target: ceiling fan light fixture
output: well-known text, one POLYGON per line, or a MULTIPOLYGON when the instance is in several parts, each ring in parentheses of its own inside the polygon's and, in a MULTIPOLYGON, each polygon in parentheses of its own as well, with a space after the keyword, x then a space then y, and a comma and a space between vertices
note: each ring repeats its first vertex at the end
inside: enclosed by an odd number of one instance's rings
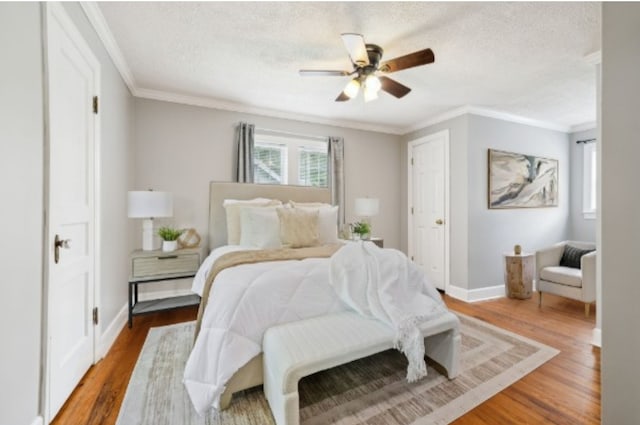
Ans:
POLYGON ((364 93, 364 101, 367 102, 377 99, 378 97, 377 91, 370 88, 369 86, 365 85, 365 87, 363 91, 364 93))
POLYGON ((352 98, 356 97, 359 91, 360 87, 360 83, 357 78, 354 78, 348 83, 343 91, 345 95, 351 99, 352 98))
POLYGON ((381 83, 378 77, 372 74, 371 74, 366 77, 365 84, 365 90, 369 90, 376 93, 376 96, 381 87, 381 83))

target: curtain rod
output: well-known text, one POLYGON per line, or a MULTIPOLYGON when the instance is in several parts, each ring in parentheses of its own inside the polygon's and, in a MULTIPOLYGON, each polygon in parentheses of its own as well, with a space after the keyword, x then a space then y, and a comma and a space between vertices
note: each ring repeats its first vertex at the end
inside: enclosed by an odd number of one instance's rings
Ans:
POLYGON ((590 138, 592 139, 578 140, 575 142, 578 144, 584 144, 591 143, 597 141, 597 139, 595 138, 590 138))
POLYGON ((326 141, 328 140, 328 136, 322 136, 310 135, 274 129, 270 129, 256 126, 255 131, 259 132, 268 133, 272 133, 276 135, 286 135, 296 137, 326 141))

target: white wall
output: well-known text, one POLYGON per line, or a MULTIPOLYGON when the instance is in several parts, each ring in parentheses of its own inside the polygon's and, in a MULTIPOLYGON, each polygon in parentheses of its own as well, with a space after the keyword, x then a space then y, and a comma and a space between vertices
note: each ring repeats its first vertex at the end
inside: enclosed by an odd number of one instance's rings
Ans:
POLYGON ((100 284, 100 328, 102 333, 110 325, 127 301, 128 291, 127 283, 129 272, 129 254, 134 245, 134 221, 127 218, 126 192, 133 187, 133 175, 134 161, 133 138, 135 122, 134 98, 128 90, 100 40, 77 2, 63 3, 66 10, 101 64, 101 96, 100 103, 101 137, 100 147, 101 157, 99 178, 100 182, 100 237, 101 245, 99 278, 100 284))
POLYGON ((43 181, 43 147, 42 52, 39 3, 0 3, 0 50, 2 54, 0 61, 0 156, 3 160, 0 169, 0 221, 3 225, 3 234, 0 240, 0 263, 2 267, 0 307, 0 334, 3 338, 0 353, 0 425, 30 425, 39 414, 40 351, 41 347, 42 261, 43 221, 42 217, 43 181))
POLYGON ((465 115, 407 134, 403 136, 402 148, 403 148, 401 169, 402 213, 401 217, 402 249, 406 252, 407 248, 408 196, 407 192, 408 172, 408 163, 407 144, 412 141, 431 134, 447 129, 449 130, 450 160, 450 284, 467 289, 469 280, 468 271, 469 262, 468 253, 468 171, 468 137, 469 115, 465 115))
POLYGON ((150 189, 171 191, 174 196, 174 216, 172 222, 179 227, 195 227, 206 242, 208 223, 209 181, 232 181, 235 127, 240 120, 250 122, 259 127, 312 135, 345 137, 346 218, 349 223, 358 219, 353 214, 353 202, 356 197, 370 196, 380 198, 380 214, 372 220, 374 236, 384 237, 385 247, 400 247, 400 226, 401 214, 399 189, 404 182, 400 182, 401 144, 398 136, 261 116, 136 98, 136 168, 135 177, 136 189, 150 189))
POLYGON ((569 155, 569 139, 566 133, 475 115, 470 115, 469 120, 468 169, 469 257, 469 289, 504 285, 504 252, 512 252, 515 244, 520 244, 524 252, 533 252, 538 249, 566 239, 568 235, 570 162, 569 155), (488 209, 488 152, 489 148, 556 159, 559 161, 559 207, 510 209, 488 209))
POLYGON ((640 73, 640 3, 603 3, 602 116, 602 175, 601 214, 602 232, 601 236, 603 305, 602 310, 602 423, 606 425, 633 425, 638 423, 640 416, 640 368, 637 363, 640 358, 640 334, 637 329, 640 322, 640 269, 638 265, 638 242, 640 238, 640 191, 638 187, 638 159, 640 155, 640 73))
POLYGON ((571 205, 570 206, 570 220, 569 239, 571 240, 596 242, 596 219, 585 219, 583 213, 583 190, 584 148, 585 144, 577 144, 576 141, 597 138, 597 129, 592 129, 570 134, 571 167, 570 186, 571 205))

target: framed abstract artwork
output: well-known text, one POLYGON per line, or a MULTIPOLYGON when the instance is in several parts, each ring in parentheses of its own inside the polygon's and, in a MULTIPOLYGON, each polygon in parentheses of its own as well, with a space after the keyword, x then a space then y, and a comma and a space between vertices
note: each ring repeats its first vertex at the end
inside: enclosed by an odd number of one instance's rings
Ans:
POLYGON ((488 208, 493 209, 554 207, 558 206, 558 160, 497 150, 489 149, 488 154, 488 208))

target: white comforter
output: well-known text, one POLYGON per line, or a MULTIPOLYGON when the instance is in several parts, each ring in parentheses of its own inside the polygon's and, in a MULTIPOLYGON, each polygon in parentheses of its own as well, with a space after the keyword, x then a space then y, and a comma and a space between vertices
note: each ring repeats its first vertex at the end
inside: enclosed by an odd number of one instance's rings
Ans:
MULTIPOLYGON (((226 384, 236 371, 261 352, 263 335, 268 328, 278 324, 351 309, 376 317, 385 318, 372 310, 386 311, 387 323, 398 325, 406 315, 401 315, 402 305, 387 303, 387 298, 392 297, 395 301, 406 302, 408 293, 417 299, 409 301, 409 313, 426 304, 422 302, 426 296, 434 300, 438 309, 442 304, 439 294, 414 267, 407 266, 406 256, 398 251, 386 250, 397 262, 381 269, 384 283, 374 283, 361 273, 354 273, 359 267, 350 268, 351 261, 355 267, 359 263, 349 256, 340 255, 345 247, 333 255, 340 261, 343 272, 332 270, 335 289, 330 283, 330 271, 332 259, 324 258, 246 264, 226 269, 219 273, 211 289, 207 307, 202 320, 202 326, 185 368, 184 383, 196 411, 203 416, 211 407, 217 408, 226 384), (400 294, 389 289, 393 284, 406 286, 411 291, 400 294), (372 306, 382 303, 400 308, 386 310, 372 306), (356 279, 362 277, 359 285, 350 287, 347 283, 356 279), (400 257, 404 257, 403 270, 393 270, 400 262, 400 257), (378 291, 379 295, 371 297, 371 291, 378 291)), ((206 276, 215 258, 227 252, 242 249, 238 247, 223 247, 212 252, 211 257, 204 262, 194 282, 194 291, 201 294, 206 276)), ((370 250, 379 250, 371 243, 354 243, 359 246, 367 245, 370 250)), ((378 258, 375 267, 380 267, 378 258)), ((426 314, 430 315, 435 312, 430 310, 426 314)))
MULTIPOLYGON (((237 370, 262 351, 262 340, 264 332, 270 327, 279 324, 334 312, 344 311, 348 308, 339 300, 329 282, 329 258, 313 258, 304 260, 280 261, 240 265, 220 272, 211 288, 208 304, 202 320, 202 326, 185 368, 184 383, 194 406, 199 414, 205 414, 211 407, 218 408, 220 396, 224 391, 227 382, 237 370)), ((229 252, 240 248, 225 248, 212 251, 212 256, 219 257, 221 251, 229 252)), ((193 291, 202 293, 202 283, 195 279, 193 291)), ((210 268, 214 261, 206 261, 202 267, 210 268)))

